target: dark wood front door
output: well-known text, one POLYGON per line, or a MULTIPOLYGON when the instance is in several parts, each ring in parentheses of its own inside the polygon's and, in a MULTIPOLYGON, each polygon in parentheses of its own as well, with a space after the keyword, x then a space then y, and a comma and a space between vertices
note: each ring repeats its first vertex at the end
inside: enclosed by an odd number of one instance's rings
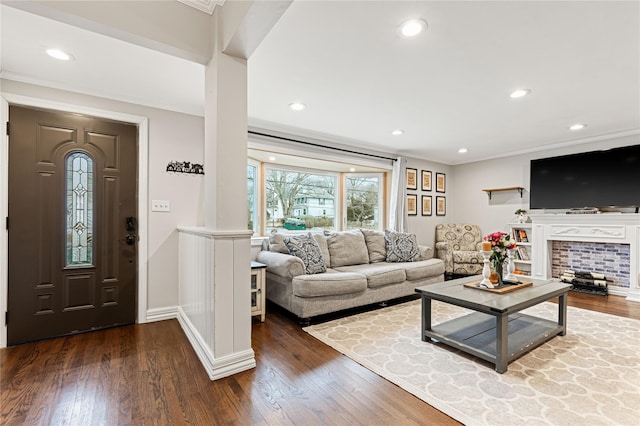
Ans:
POLYGON ((137 278, 136 250, 137 222, 137 126, 72 114, 10 106, 8 240, 8 345, 15 344, 135 322, 137 278))

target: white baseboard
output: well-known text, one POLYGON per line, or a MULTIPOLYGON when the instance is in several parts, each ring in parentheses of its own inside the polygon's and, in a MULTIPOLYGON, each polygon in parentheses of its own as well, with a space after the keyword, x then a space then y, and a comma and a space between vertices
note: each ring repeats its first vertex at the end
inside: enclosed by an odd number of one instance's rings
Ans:
POLYGON ((216 380, 225 377, 256 367, 254 350, 250 349, 225 356, 216 359, 208 346, 200 334, 179 306, 177 309, 177 318, 183 330, 211 380, 216 380))
POLYGON ((167 306, 169 307, 156 308, 152 309, 148 309, 146 315, 146 322, 152 322, 173 319, 177 318, 178 308, 177 306, 167 306))

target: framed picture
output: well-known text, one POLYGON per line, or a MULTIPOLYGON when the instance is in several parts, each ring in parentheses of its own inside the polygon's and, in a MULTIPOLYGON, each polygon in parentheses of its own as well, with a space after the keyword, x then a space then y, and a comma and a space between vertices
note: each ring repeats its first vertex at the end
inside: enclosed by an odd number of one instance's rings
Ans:
POLYGON ((432 216, 432 196, 422 195, 422 216, 432 216))
POLYGON ((430 171, 422 170, 422 188, 421 186, 422 191, 431 191, 432 189, 432 172, 430 171))
POLYGON ((413 190, 417 190, 417 169, 409 168, 407 168, 406 171, 407 189, 413 190))
POLYGON ((436 199, 436 215, 439 216, 445 216, 446 214, 446 197, 442 196, 437 196, 436 199))
POLYGON ((417 195, 415 194, 410 194, 408 195, 407 196, 407 211, 408 215, 412 215, 413 216, 417 215, 417 195))
POLYGON ((436 192, 438 192, 442 193, 446 192, 446 175, 443 173, 436 173, 436 192))

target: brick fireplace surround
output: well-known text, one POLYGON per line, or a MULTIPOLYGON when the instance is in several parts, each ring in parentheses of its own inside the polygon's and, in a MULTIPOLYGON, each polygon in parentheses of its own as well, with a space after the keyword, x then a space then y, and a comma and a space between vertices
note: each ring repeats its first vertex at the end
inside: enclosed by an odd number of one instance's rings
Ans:
POLYGON ((604 273, 612 282, 608 293, 626 296, 627 300, 640 302, 640 214, 628 213, 604 213, 602 214, 554 214, 532 215, 532 276, 536 278, 547 279, 557 276, 560 269, 567 265, 578 270, 588 270, 604 273))

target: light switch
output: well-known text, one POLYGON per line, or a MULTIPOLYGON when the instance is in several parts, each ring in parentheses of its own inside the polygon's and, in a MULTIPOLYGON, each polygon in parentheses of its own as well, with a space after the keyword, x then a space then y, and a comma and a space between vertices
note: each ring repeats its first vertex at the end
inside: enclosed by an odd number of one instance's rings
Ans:
POLYGON ((169 212, 170 210, 170 201, 168 200, 152 200, 152 202, 151 211, 160 212, 169 212))

